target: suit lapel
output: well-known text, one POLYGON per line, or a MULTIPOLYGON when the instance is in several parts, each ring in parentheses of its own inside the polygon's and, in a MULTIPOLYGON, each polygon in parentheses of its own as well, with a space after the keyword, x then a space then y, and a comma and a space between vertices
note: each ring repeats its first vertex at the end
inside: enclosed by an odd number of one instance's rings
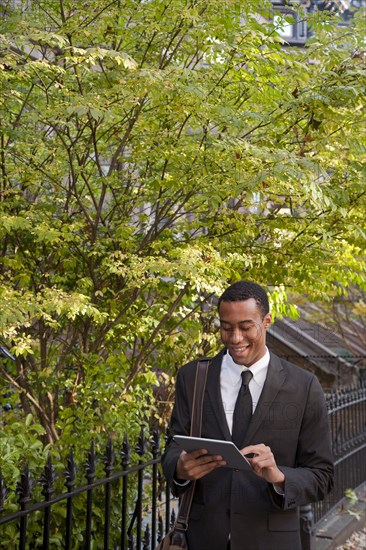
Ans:
POLYGON ((261 395, 250 423, 246 434, 243 447, 250 444, 253 437, 260 428, 263 421, 266 420, 267 412, 275 401, 280 390, 284 383, 286 378, 285 371, 282 366, 281 361, 277 356, 270 353, 270 361, 266 378, 261 395))
POLYGON ((227 422, 225 412, 222 401, 220 381, 220 376, 222 360, 224 354, 226 350, 223 350, 213 358, 209 367, 206 388, 206 393, 211 405, 211 409, 213 412, 217 423, 222 433, 217 435, 218 440, 219 439, 231 440, 231 436, 227 422))

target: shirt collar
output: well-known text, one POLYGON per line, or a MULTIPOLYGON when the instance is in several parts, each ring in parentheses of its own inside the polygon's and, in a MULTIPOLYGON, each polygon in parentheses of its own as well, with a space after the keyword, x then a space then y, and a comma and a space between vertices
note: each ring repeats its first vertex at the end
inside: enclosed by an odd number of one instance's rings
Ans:
POLYGON ((241 378, 241 373, 246 370, 250 370, 253 375, 254 380, 258 373, 264 369, 267 369, 270 361, 270 356, 268 348, 266 346, 266 351, 263 357, 262 357, 249 368, 243 365, 238 365, 240 364, 235 363, 228 351, 226 353, 224 357, 225 361, 227 367, 235 378, 241 378))

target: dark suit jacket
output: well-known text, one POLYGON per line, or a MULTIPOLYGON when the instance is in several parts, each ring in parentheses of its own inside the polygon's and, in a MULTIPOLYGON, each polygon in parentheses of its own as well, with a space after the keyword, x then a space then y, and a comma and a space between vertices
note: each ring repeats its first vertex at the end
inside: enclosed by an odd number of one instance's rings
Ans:
MULTIPOLYGON (((263 443, 271 447, 278 466, 285 474, 285 495, 280 497, 274 490, 273 486, 250 471, 236 471, 223 466, 197 481, 187 532, 190 550, 226 550, 229 534, 231 541, 231 550, 301 550, 298 507, 323 498, 332 487, 333 477, 333 465, 327 411, 322 388, 314 375, 271 354, 268 372, 261 396, 242 445, 263 443)), ((173 434, 189 434, 196 360, 182 367, 178 373, 176 387, 176 399, 171 421, 169 438, 162 459, 164 473, 175 495, 180 496, 188 487, 178 487, 173 481, 177 461, 181 450, 172 439, 173 434)), ((209 367, 203 409, 202 437, 231 440, 221 397, 220 384, 220 373, 224 350, 213 358, 209 367)))

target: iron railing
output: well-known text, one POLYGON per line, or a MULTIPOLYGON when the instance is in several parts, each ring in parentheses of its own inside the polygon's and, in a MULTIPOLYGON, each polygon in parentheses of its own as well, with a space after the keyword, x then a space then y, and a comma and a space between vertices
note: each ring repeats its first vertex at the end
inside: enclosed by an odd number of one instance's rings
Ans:
POLYGON ((321 518, 334 509, 344 496, 345 490, 355 488, 366 480, 366 382, 363 380, 356 386, 339 389, 326 393, 326 397, 331 431, 335 464, 335 481, 333 491, 322 501, 313 504, 315 522, 319 522, 321 518))
MULTIPOLYGON (((87 550, 153 550, 156 544, 174 521, 177 503, 171 496, 159 468, 162 438, 156 430, 147 441, 142 430, 136 446, 131 446, 126 437, 117 454, 110 440, 103 456, 97 455, 92 444, 82 467, 77 467, 72 450, 68 457, 66 467, 54 465, 49 457, 41 475, 36 480, 26 464, 18 481, 13 489, 7 488, 7 483, 0 474, 0 550, 29 550, 34 548, 75 550, 80 548, 87 550), (15 501, 19 504, 14 511, 15 501)), ((359 386, 335 391, 326 395, 331 428, 336 469, 335 486, 331 494, 323 501, 301 509, 302 541, 304 550, 312 547, 315 525, 343 499, 345 489, 355 488, 366 479, 366 385, 363 381, 359 386)))
POLYGON ((82 469, 77 467, 72 450, 68 456, 66 468, 60 474, 56 475, 56 467, 49 456, 41 476, 35 480, 26 463, 13 491, 9 491, 0 472, 0 548, 6 550, 41 548, 45 550, 56 548, 93 550, 97 549, 148 550, 154 547, 175 520, 176 502, 171 497, 167 486, 159 470, 161 437, 156 430, 148 442, 142 429, 137 444, 133 449, 125 436, 118 458, 112 442, 108 442, 104 456, 97 456, 92 442, 82 469), (20 508, 14 512, 7 513, 7 501, 14 502, 10 497, 12 492, 18 502, 20 508), (66 490, 56 493, 56 482, 62 480, 66 490), (82 471, 86 483, 77 483, 77 472, 82 471), (131 465, 130 460, 133 450, 137 456, 136 464, 131 465), (7 532, 6 526, 14 524, 17 529, 7 532), (32 493, 38 494, 38 499, 32 498, 32 493))

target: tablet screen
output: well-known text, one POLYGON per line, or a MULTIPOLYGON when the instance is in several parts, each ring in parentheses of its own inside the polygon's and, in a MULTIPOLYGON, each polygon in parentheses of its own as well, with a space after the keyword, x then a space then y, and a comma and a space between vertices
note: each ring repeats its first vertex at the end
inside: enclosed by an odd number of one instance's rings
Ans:
POLYGON ((191 452, 200 449, 206 449, 210 455, 221 455, 226 462, 226 467, 237 469, 248 470, 248 467, 251 471, 251 466, 246 457, 241 454, 239 450, 233 442, 229 441, 194 437, 190 436, 175 435, 173 439, 178 443, 181 448, 187 452, 191 452))

